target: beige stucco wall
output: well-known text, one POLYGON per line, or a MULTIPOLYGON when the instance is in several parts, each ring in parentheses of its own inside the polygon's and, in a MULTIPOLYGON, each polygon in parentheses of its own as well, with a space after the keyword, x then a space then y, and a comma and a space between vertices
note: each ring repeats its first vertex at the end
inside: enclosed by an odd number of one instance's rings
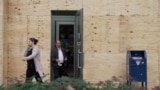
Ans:
MULTIPOLYGON (((4 55, 5 68, 2 70, 5 70, 5 82, 12 83, 13 79, 17 79, 24 80, 24 76, 26 68, 26 63, 21 60, 23 56, 24 50, 26 49, 27 39, 34 36, 40 40, 39 46, 41 50, 42 65, 43 63, 45 73, 50 74, 50 65, 51 33, 51 10, 78 10, 83 8, 84 28, 84 63, 84 79, 90 81, 94 82, 107 80, 112 78, 112 76, 116 76, 122 78, 125 82, 126 78, 126 51, 129 49, 143 49, 147 51, 148 61, 148 81, 149 89, 157 85, 160 85, 160 73, 159 68, 160 56, 160 37, 160 20, 159 18, 160 4, 159 0, 103 0, 40 0, 8 0, 6 8, 7 8, 7 18, 5 18, 5 39, 3 39, 5 44, 4 47, 4 55)), ((49 79, 49 75, 44 79, 49 79)), ((4 30, 1 27, 0 25, 0 30, 4 30)))
POLYGON ((148 72, 148 87, 150 88, 155 86, 156 85, 160 85, 160 79, 159 75, 160 73, 159 69, 160 55, 160 37, 160 26, 160 19, 159 15, 160 7, 159 9, 160 4, 159 0, 103 0, 85 0, 83 1, 84 15, 84 48, 85 56, 84 79, 94 82, 101 80, 101 81, 111 79, 113 75, 122 78, 126 81, 126 52, 128 49, 139 50, 147 50, 148 66, 147 65, 148 72))
MULTIPOLYGON (((0 24, 1 22, 0 27, 0 34, 1 32, 0 37, 1 38, 2 36, 3 26, 2 22, 3 24, 3 0, 0 0, 0 24)), ((3 76, 3 58, 0 58, 0 84, 2 84, 2 79, 3 81, 2 77, 3 78, 2 74, 3 76)), ((1 52, 2 50, 1 51, 2 48, 0 46, 1 49, 0 50, 1 54, 2 53, 4 52, 1 52)), ((3 40, 1 39, 0 42, 2 43, 3 40)), ((1 56, 1 55, 0 54, 0 56, 1 56)))
POLYGON ((0 27, 0 84, 3 84, 3 38, 4 24, 4 0, 0 0, 0 24, 1 22, 0 27))
POLYGON ((5 84, 9 84, 19 80, 25 81, 26 66, 26 62, 22 61, 23 54, 27 46, 27 39, 31 37, 34 37, 39 39, 39 44, 38 44, 41 50, 41 60, 44 70, 47 75, 44 80, 50 80, 50 60, 51 40, 51 10, 79 10, 82 6, 82 2, 81 0, 77 1, 71 0, 17 0, 8 0, 7 7, 7 16, 5 24, 5 67, 5 75, 4 73, 5 78, 4 82, 5 84))

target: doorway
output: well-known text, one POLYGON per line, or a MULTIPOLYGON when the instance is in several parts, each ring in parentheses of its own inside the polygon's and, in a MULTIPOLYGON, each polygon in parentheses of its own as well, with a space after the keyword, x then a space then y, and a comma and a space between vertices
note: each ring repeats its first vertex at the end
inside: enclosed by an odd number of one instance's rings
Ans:
POLYGON ((65 71, 65 75, 69 77, 74 77, 74 60, 73 62, 74 58, 74 24, 69 24, 69 26, 66 22, 66 24, 59 25, 59 32, 58 32, 60 36, 59 35, 59 39, 62 43, 62 47, 66 50, 67 58, 68 60, 66 62, 65 71))
MULTIPOLYGON (((51 47, 53 50, 55 43, 56 40, 61 40, 62 44, 62 47, 66 50, 67 54, 67 59, 68 57, 67 64, 65 66, 65 76, 69 77, 80 78, 78 79, 83 79, 83 47, 82 30, 83 25, 82 24, 82 10, 78 10, 80 11, 52 11, 52 27, 51 40, 52 44, 51 47)), ((53 66, 51 62, 51 80, 53 80, 54 73, 53 72, 53 66)))

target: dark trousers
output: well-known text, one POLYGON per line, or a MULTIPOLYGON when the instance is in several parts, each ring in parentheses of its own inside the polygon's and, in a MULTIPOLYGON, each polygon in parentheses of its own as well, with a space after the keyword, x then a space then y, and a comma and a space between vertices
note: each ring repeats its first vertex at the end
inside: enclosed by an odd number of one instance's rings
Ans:
POLYGON ((60 77, 64 76, 64 63, 63 62, 62 66, 54 65, 53 66, 54 80, 60 77))
POLYGON ((26 76, 26 82, 31 81, 32 81, 32 80, 35 76, 36 81, 40 82, 41 84, 42 80, 38 72, 37 73, 33 65, 27 65, 30 67, 27 67, 26 76))

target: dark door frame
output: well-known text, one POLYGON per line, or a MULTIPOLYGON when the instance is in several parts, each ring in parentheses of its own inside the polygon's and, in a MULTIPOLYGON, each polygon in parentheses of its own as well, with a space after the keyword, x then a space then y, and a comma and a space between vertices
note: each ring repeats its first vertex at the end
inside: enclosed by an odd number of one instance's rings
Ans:
MULTIPOLYGON (((75 52, 74 53, 75 57, 76 57, 74 61, 74 66, 75 64, 74 69, 74 77, 77 78, 83 79, 83 60, 81 52, 83 52, 83 30, 82 32, 83 28, 83 26, 82 24, 80 28, 80 25, 83 21, 81 17, 82 15, 82 10, 78 10, 80 11, 52 11, 51 14, 52 12, 51 19, 51 48, 52 50, 55 46, 55 42, 57 38, 56 35, 57 28, 57 24, 63 23, 63 25, 66 21, 66 23, 69 22, 75 22, 74 27, 74 46, 75 48, 73 49, 77 51, 75 52), (80 34, 81 36, 81 42, 77 41, 78 39, 78 33, 82 33, 80 34), (81 46, 81 48, 77 48, 79 47, 81 46), (79 59, 80 59, 82 60, 80 61, 79 59), (78 58, 78 63, 77 61, 78 58), (82 57, 80 58, 78 57, 82 57)), ((51 62, 50 66, 51 64, 50 76, 52 82, 53 80, 53 67, 51 62)), ((52 55, 52 51, 51 49, 51 53, 52 55)))

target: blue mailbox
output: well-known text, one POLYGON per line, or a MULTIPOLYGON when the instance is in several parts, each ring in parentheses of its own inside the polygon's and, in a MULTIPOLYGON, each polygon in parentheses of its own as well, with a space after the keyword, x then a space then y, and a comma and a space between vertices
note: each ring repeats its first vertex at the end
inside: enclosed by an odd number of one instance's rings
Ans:
POLYGON ((142 87, 144 87, 144 83, 145 83, 145 87, 147 90, 147 58, 146 51, 144 50, 128 50, 127 55, 127 80, 130 85, 132 81, 137 82, 142 82, 142 87))

